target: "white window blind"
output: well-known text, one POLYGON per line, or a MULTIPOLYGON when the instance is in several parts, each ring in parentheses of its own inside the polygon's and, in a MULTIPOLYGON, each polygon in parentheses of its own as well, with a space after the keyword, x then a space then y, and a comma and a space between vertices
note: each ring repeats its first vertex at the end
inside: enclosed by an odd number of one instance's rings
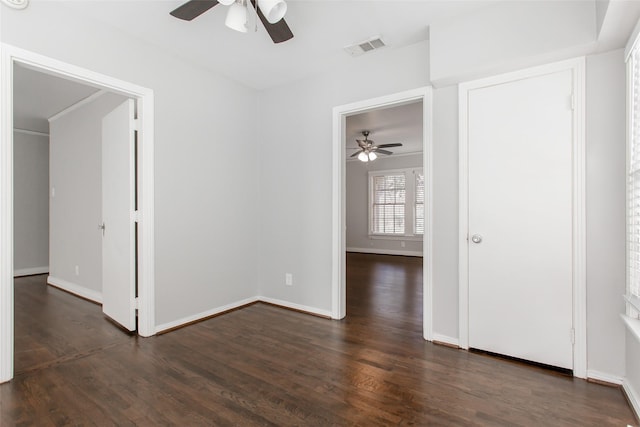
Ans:
POLYGON ((629 70, 631 75, 629 79, 630 103, 630 116, 628 172, 628 226, 627 230, 628 264, 628 293, 634 297, 640 297, 640 48, 636 46, 629 57, 629 70))
POLYGON ((401 237, 419 240, 424 233, 425 223, 425 186, 423 168, 409 168, 405 169, 369 171, 369 231, 372 238, 386 238, 397 239, 401 237))
POLYGON ((390 175, 372 176, 373 184, 372 225, 372 232, 376 234, 404 234, 405 230, 405 211, 406 189, 406 180, 404 174, 390 174, 390 175))
POLYGON ((424 208, 425 202, 425 193, 424 174, 421 172, 416 172, 415 175, 415 227, 414 225, 415 234, 424 234, 424 230, 425 212, 424 208))

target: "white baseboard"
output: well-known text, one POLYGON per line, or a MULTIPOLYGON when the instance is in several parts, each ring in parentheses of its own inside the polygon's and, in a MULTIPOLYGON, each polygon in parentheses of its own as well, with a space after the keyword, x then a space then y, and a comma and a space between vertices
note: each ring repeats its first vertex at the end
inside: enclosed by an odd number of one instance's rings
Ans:
POLYGON ((155 331, 156 334, 188 324, 209 317, 253 303, 257 302, 260 300, 255 297, 245 299, 215 308, 193 315, 189 316, 159 325, 156 326, 155 331))
POLYGON ((306 306, 266 297, 253 297, 235 302, 203 312, 162 324, 156 326, 155 331, 156 334, 173 329, 234 309, 257 302, 263 302, 287 308, 298 310, 325 317, 331 317, 331 312, 313 307, 306 306))
POLYGON ((332 318, 330 311, 308 306, 302 305, 281 300, 267 297, 260 296, 258 299, 259 301, 283 307, 301 311, 325 317, 332 318))
POLYGON ((593 370, 587 370, 587 378, 590 379, 603 382, 617 385, 621 385, 623 382, 623 378, 613 375, 593 370))
POLYGON ((74 283, 69 282, 65 280, 51 276, 48 276, 47 281, 48 284, 61 289, 68 292, 99 304, 102 304, 102 293, 95 290, 89 289, 74 283))
POLYGON ((424 256, 422 251, 399 250, 376 248, 363 248, 347 247, 345 252, 352 252, 373 254, 392 255, 412 256, 419 257, 424 256))
POLYGON ((43 267, 38 267, 19 269, 15 269, 14 272, 14 277, 17 277, 33 275, 44 274, 49 273, 49 266, 45 266, 43 267))
POLYGON ((630 383, 625 379, 622 383, 622 387, 631 405, 634 412, 635 412, 636 418, 640 418, 640 396, 630 383))
POLYGON ((459 347, 459 339, 435 333, 434 332, 432 339, 432 341, 438 342, 456 347, 459 347))

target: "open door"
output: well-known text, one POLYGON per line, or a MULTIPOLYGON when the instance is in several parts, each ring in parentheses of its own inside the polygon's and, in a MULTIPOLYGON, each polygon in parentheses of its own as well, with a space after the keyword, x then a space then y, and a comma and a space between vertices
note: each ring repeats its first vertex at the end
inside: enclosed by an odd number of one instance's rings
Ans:
POLYGON ((129 331, 136 331, 135 294, 135 224, 134 220, 135 206, 135 157, 134 100, 127 100, 102 119, 102 201, 103 223, 101 224, 103 239, 102 247, 103 309, 104 314, 129 331))

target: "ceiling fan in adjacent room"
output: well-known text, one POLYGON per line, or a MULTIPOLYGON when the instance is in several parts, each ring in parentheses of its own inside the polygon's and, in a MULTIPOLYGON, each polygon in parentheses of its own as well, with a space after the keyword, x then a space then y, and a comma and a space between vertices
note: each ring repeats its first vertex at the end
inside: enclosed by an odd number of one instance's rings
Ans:
POLYGON ((383 148, 397 147, 401 147, 403 143, 395 143, 375 145, 374 141, 368 139, 370 132, 366 130, 362 132, 364 140, 356 139, 358 146, 357 151, 349 157, 356 157, 363 162, 373 161, 378 158, 378 154, 390 155, 394 153, 383 148))
POLYGON ((293 38, 293 33, 283 18, 287 10, 287 6, 284 0, 191 0, 170 12, 171 15, 182 20, 190 21, 194 19, 220 3, 226 6, 230 6, 226 16, 225 25, 230 28, 243 33, 248 31, 248 19, 249 1, 266 30, 272 39, 274 43, 280 43, 293 38))

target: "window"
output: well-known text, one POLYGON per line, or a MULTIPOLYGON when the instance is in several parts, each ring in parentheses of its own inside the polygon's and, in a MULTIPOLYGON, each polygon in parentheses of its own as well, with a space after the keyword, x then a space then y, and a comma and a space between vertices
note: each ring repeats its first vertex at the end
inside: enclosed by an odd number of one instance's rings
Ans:
POLYGON ((424 231, 424 175, 421 169, 403 169, 390 171, 377 171, 369 173, 370 197, 370 234, 378 236, 405 236, 422 235, 424 231))
POLYGON ((636 43, 627 57, 629 110, 628 114, 628 144, 627 167, 627 255, 628 259, 627 288, 628 314, 638 319, 638 310, 640 310, 640 45, 636 43))
POLYGON ((425 195, 424 178, 424 174, 421 172, 416 172, 415 175, 415 224, 414 229, 416 234, 424 234, 424 220, 425 222, 424 213, 425 195))
POLYGON ((404 173, 389 175, 373 176, 373 197, 372 214, 373 224, 372 231, 376 234, 398 234, 403 235, 405 231, 405 212, 406 190, 406 181, 404 173))

